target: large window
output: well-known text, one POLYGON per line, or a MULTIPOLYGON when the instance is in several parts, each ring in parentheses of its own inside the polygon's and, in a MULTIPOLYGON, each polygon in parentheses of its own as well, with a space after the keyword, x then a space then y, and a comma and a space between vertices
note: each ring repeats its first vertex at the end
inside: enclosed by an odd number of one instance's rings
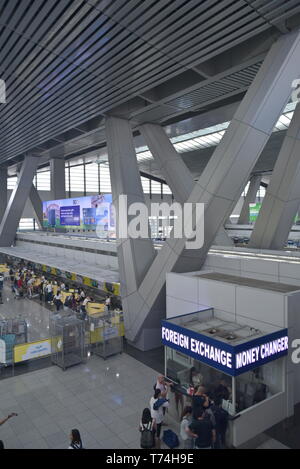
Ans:
POLYGON ((35 222, 33 218, 22 218, 20 221, 18 229, 20 231, 31 231, 35 229, 36 229, 35 222))
POLYGON ((8 190, 12 190, 14 189, 17 182, 17 178, 16 176, 14 177, 9 177, 7 180, 7 186, 8 190))
POLYGON ((50 174, 50 170, 48 169, 46 170, 41 170, 37 171, 36 175, 34 179, 34 184, 37 190, 40 191, 50 191, 51 189, 50 174))
POLYGON ((88 163, 90 164, 86 164, 85 168, 86 184, 86 192, 89 193, 98 193, 99 191, 99 165, 95 163, 88 163))
POLYGON ((70 188, 71 192, 85 192, 85 183, 84 172, 84 168, 83 164, 78 166, 70 166, 70 188))

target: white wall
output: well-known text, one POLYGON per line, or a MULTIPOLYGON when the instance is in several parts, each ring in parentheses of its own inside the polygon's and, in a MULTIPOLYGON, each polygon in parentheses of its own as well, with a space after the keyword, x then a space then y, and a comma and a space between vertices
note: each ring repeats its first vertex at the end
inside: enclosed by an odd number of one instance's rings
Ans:
POLYGON ((300 263, 293 263, 293 257, 300 261, 300 252, 296 252, 256 250, 252 250, 244 248, 235 248, 232 250, 233 256, 229 253, 208 253, 203 269, 226 274, 237 276, 252 278, 256 279, 293 285, 300 287, 300 263), (256 253, 261 254, 274 255, 273 260, 254 258, 243 256, 239 256, 239 251, 252 254, 256 253), (290 257, 290 261, 286 259, 290 257))

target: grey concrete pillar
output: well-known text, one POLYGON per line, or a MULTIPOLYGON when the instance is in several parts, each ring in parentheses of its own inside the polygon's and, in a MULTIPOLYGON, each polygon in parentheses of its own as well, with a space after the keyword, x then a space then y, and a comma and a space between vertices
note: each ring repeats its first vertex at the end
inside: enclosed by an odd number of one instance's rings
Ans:
MULTIPOLYGON (((176 201, 183 205, 188 199, 191 191, 195 184, 194 178, 181 157, 177 152, 164 130, 160 125, 147 123, 140 126, 140 131, 148 147, 154 158, 160 172, 164 177, 172 192, 176 201)), ((219 245, 233 245, 224 228, 222 226, 216 238, 216 244, 223 243, 219 245)))
POLYGON ((41 231, 43 228, 43 208, 42 201, 36 188, 33 184, 32 184, 29 195, 29 198, 32 205, 35 216, 35 219, 41 231))
POLYGON ((277 250, 283 248, 287 240, 300 204, 300 106, 298 104, 279 153, 262 205, 258 218, 256 221, 250 240, 249 246, 254 248, 271 249, 277 250))
POLYGON ((261 177, 260 175, 253 175, 250 180, 248 191, 245 197, 239 218, 238 223, 239 224, 245 225, 249 224, 249 204, 257 202, 256 201, 256 196, 258 191, 260 187, 261 177))
MULTIPOLYGON (((129 122, 120 118, 108 117, 106 120, 106 129, 107 145, 113 200, 116 211, 117 221, 117 228, 120 224, 119 215, 119 195, 126 195, 128 200, 128 205, 138 202, 145 204, 145 200, 142 187, 141 179, 138 168, 131 127, 129 122)), ((134 295, 137 291, 155 257, 155 252, 151 238, 144 239, 118 239, 118 256, 122 298, 124 298, 123 305, 125 326, 126 332, 131 329, 132 309, 138 309, 137 302, 134 295)), ((149 338, 152 333, 148 330, 149 338)), ((147 329, 151 328, 151 323, 147 329)))
POLYGON ((188 203, 205 203, 205 211, 204 230, 205 234, 203 248, 195 250, 186 250, 186 239, 171 239, 166 242, 149 269, 136 295, 136 306, 140 305, 139 309, 135 308, 131 312, 131 322, 132 326, 128 333, 133 341, 138 336, 149 316, 157 310, 156 302, 164 288, 167 272, 183 272, 199 270, 202 266, 208 251, 220 228, 230 216, 271 133, 291 94, 291 84, 294 79, 300 76, 300 32, 296 31, 281 37, 272 47, 266 57, 264 62, 235 114, 228 129, 191 193, 188 203))
POLYGON ((148 147, 154 158, 159 171, 162 173, 173 194, 176 201, 182 204, 186 202, 195 183, 193 176, 174 147, 164 130, 160 125, 154 124, 144 124, 140 126, 140 131, 145 140, 148 147))
POLYGON ((8 176, 6 167, 1 167, 0 170, 0 224, 2 220, 7 206, 7 176, 8 176))
POLYGON ((18 179, 16 186, 12 193, 5 212, 4 216, 0 225, 0 246, 7 247, 13 244, 18 226, 27 200, 29 196, 32 185, 33 178, 38 165, 39 159, 38 157, 27 156, 24 160, 18 179))
POLYGON ((51 187, 51 191, 53 199, 54 200, 62 199, 66 198, 65 181, 65 162, 63 158, 55 158, 50 160, 51 187))

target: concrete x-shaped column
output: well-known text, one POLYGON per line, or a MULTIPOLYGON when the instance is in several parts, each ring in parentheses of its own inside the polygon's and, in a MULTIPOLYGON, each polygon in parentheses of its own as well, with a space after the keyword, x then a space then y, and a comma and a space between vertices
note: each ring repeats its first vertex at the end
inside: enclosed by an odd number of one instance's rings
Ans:
POLYGON ((264 249, 283 249, 287 240, 300 204, 300 107, 298 103, 290 125, 284 140, 275 165, 262 205, 258 218, 256 221, 250 240, 249 247, 264 249))
MULTIPOLYGON (((160 320, 165 314, 163 299, 167 272, 183 272, 199 270, 205 260, 208 251, 219 230, 231 214, 267 141, 271 134, 276 122, 291 94, 291 82, 300 75, 300 64, 298 59, 300 54, 300 33, 298 31, 282 37, 273 45, 256 77, 235 114, 227 131, 206 167, 198 182, 193 186, 187 203, 205 203, 205 238, 203 247, 198 250, 186 250, 186 239, 168 239, 147 270, 140 285, 135 280, 136 290, 132 288, 122 298, 125 315, 130 316, 125 336, 141 348, 151 348, 160 343, 160 320)), ((127 270, 125 259, 119 256, 122 281, 132 283, 131 274, 134 272, 132 262, 127 270)), ((130 169, 122 165, 118 173, 123 184, 130 175, 130 169)), ((122 146, 122 135, 115 132, 113 138, 121 140, 119 145, 122 146)), ((109 157, 113 159, 113 145, 110 146, 109 157)), ((137 171, 136 159, 134 159, 135 171, 137 171)), ((115 184, 120 183, 115 179, 115 184)))

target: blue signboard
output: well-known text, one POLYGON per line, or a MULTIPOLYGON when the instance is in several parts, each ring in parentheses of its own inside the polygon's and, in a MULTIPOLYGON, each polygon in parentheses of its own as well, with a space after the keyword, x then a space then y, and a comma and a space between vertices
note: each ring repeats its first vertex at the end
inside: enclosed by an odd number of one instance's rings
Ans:
POLYGON ((288 354, 288 332, 286 328, 243 343, 235 346, 205 335, 190 330, 174 324, 169 321, 162 321, 162 340, 163 344, 223 372, 232 376, 236 376, 258 367, 288 354))
POLYGON ((80 226, 80 207, 79 205, 76 205, 72 206, 64 206, 60 207, 60 225, 63 226, 80 226))

